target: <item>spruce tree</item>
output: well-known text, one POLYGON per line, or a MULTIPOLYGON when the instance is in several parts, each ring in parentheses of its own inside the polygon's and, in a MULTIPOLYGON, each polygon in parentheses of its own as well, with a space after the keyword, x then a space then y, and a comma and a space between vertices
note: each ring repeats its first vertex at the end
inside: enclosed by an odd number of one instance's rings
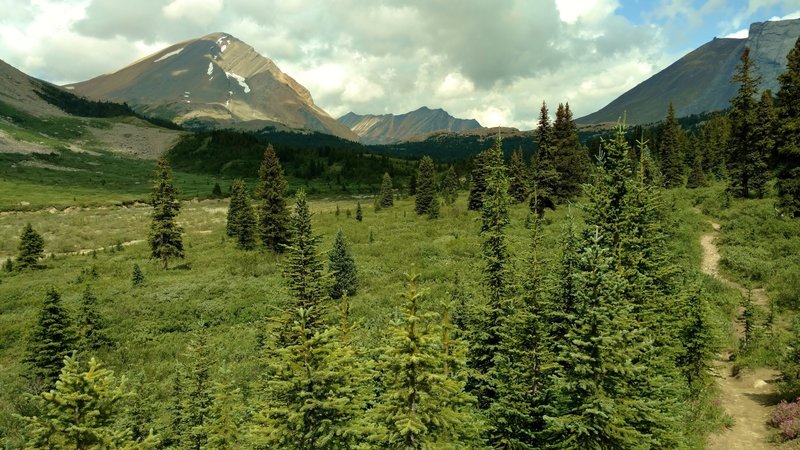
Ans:
POLYGON ((241 179, 236 179, 231 186, 231 192, 230 201, 227 219, 226 233, 228 236, 236 238, 238 247, 245 250, 251 250, 255 248, 256 238, 255 234, 256 230, 256 221, 253 209, 250 202, 246 187, 241 179))
POLYGON ((393 206, 394 202, 394 191, 391 178, 387 171, 387 173, 384 173, 383 177, 378 201, 381 208, 388 208, 393 206))
POLYGON ((408 196, 412 196, 416 195, 417 191, 417 176, 416 172, 412 172, 409 182, 409 187, 408 196))
POLYGON ((49 288, 46 294, 43 306, 28 342, 26 360, 30 367, 29 376, 36 385, 46 390, 53 386, 61 370, 64 358, 74 350, 75 339, 71 320, 61 304, 61 295, 53 288, 49 288))
POLYGON ((93 449, 142 448, 155 448, 156 438, 151 435, 145 440, 138 442, 133 441, 129 430, 117 426, 117 422, 122 412, 126 401, 132 394, 125 391, 124 382, 118 382, 112 371, 105 368, 92 357, 86 369, 81 368, 75 357, 64 357, 62 370, 54 389, 40 394, 37 398, 41 412, 38 416, 24 417, 27 422, 26 433, 28 438, 26 448, 93 449))
POLYGON ((22 232, 20 238, 20 242, 18 248, 18 255, 15 266, 19 270, 23 270, 27 268, 36 268, 39 259, 43 257, 44 240, 32 227, 30 223, 27 223, 22 232))
POLYGON ((242 402, 239 389, 232 388, 229 382, 215 382, 213 389, 213 400, 208 413, 208 417, 204 424, 204 432, 209 438, 203 450, 232 450, 241 448, 243 442, 241 426, 242 422, 241 412, 239 406, 242 402))
POLYGON ((445 204, 450 205, 454 204, 458 196, 459 185, 459 181, 458 176, 453 166, 450 165, 444 179, 443 188, 442 190, 445 204))
POLYGON ((470 332, 470 345, 468 362, 473 371, 469 384, 469 389, 477 398, 481 409, 487 409, 496 398, 491 377, 505 319, 508 312, 509 304, 507 296, 509 287, 508 246, 505 230, 509 223, 509 208, 508 181, 503 160, 501 139, 498 137, 494 145, 487 155, 486 162, 486 189, 483 199, 481 235, 483 239, 482 252, 485 265, 483 271, 487 297, 478 314, 480 320, 470 332))
POLYGON ((211 417, 211 408, 213 400, 212 393, 212 384, 210 380, 210 374, 213 360, 204 332, 199 332, 189 344, 187 351, 187 361, 184 385, 186 389, 184 401, 184 425, 186 434, 182 440, 184 448, 199 450, 207 445, 209 437, 207 428, 211 417))
POLYGON ((780 88, 777 94, 777 113, 778 119, 777 142, 777 151, 780 161, 778 176, 779 207, 783 213, 791 217, 800 217, 800 38, 798 38, 793 48, 787 56, 787 66, 785 72, 778 77, 780 88))
POLYGON ((521 149, 517 149, 512 154, 509 169, 509 176, 510 180, 509 185, 509 194, 515 203, 522 203, 528 198, 528 169, 525 163, 521 149))
POLYGON ((168 267, 169 259, 185 257, 182 239, 182 228, 177 225, 176 218, 181 206, 176 199, 176 190, 173 185, 171 171, 166 158, 162 157, 157 162, 151 198, 151 204, 153 208, 152 222, 149 235, 149 242, 151 250, 151 257, 160 260, 165 271, 168 267))
POLYGON ((678 356, 677 363, 684 375, 689 388, 695 391, 705 387, 712 372, 712 362, 716 356, 717 344, 717 339, 713 332, 713 325, 708 308, 708 301, 700 286, 696 285, 689 288, 686 294, 687 298, 684 303, 687 307, 686 316, 680 331, 681 351, 678 356))
POLYGON ((363 210, 360 202, 361 201, 357 202, 356 216, 355 216, 357 221, 362 222, 363 218, 363 210))
POLYGON ((581 193, 581 185, 587 180, 591 170, 591 163, 586 150, 580 142, 569 103, 559 105, 556 114, 556 119, 553 125, 553 136, 552 163, 558 177, 558 181, 553 192, 555 202, 562 202, 572 199, 581 193))
POLYGON ((747 156, 747 162, 750 172, 749 188, 753 191, 757 198, 763 198, 766 194, 767 186, 770 176, 768 162, 775 151, 775 131, 776 119, 770 90, 766 90, 762 94, 761 98, 756 108, 754 127, 752 133, 752 144, 747 156))
POLYGON ((729 120, 726 114, 717 114, 704 123, 700 131, 700 143, 698 147, 702 149, 703 159, 703 170, 707 175, 715 177, 717 180, 725 178, 727 173, 726 164, 726 155, 728 147, 731 128, 729 120))
POLYGON ((479 416, 474 409, 475 398, 464 392, 463 372, 464 364, 457 348, 460 344, 450 333, 448 324, 443 330, 431 322, 435 319, 435 314, 420 314, 419 303, 422 294, 417 287, 417 276, 410 276, 408 289, 404 296, 405 303, 402 317, 392 323, 392 334, 386 347, 382 349, 379 367, 382 377, 382 392, 375 405, 369 412, 368 420, 372 427, 369 443, 375 448, 420 449, 437 448, 460 449, 485 448, 478 435, 483 427, 479 416))
POLYGON ((476 155, 472 162, 473 167, 471 174, 470 190, 468 200, 468 210, 479 211, 482 209, 483 201, 483 196, 486 190, 486 181, 487 173, 486 162, 489 156, 487 150, 476 155))
POLYGON ((133 268, 132 277, 131 281, 133 286, 137 286, 142 284, 144 281, 144 276, 139 265, 136 263, 134 263, 133 268))
POLYGON ((670 188, 678 187, 683 185, 684 163, 684 152, 680 145, 680 135, 682 132, 675 116, 675 111, 672 102, 670 102, 666 119, 660 131, 659 150, 661 165, 661 172, 663 176, 663 183, 665 187, 670 188))
POLYGON ((87 285, 82 296, 79 313, 76 321, 78 336, 78 345, 84 353, 91 354, 104 347, 111 346, 113 343, 106 334, 104 321, 97 310, 97 299, 92 292, 90 287, 87 285))
POLYGON ((219 182, 215 182, 211 195, 214 198, 221 198, 222 196, 222 192, 221 187, 219 184, 219 182))
POLYGON ((329 254, 329 270, 333 275, 334 281, 330 290, 330 297, 334 299, 338 299, 345 295, 352 296, 356 294, 358 283, 357 270, 354 259, 350 253, 342 231, 340 228, 337 232, 331 252, 329 254))
POLYGON ((703 158, 702 154, 698 152, 695 156, 693 162, 692 167, 687 180, 687 187, 691 189, 707 186, 707 182, 705 174, 703 168, 703 158))
POLYGON ((432 159, 428 156, 423 156, 419 164, 417 172, 417 185, 415 203, 415 212, 420 215, 429 214, 431 210, 433 202, 436 201, 436 185, 434 165, 432 159))
POLYGON ((266 248, 279 253, 284 252, 284 245, 288 243, 290 233, 289 214, 285 199, 287 187, 287 183, 284 178, 283 169, 271 144, 266 149, 259 171, 258 206, 259 213, 258 218, 258 235, 266 248))
POLYGON ((730 178, 728 189, 734 196, 744 198, 748 197, 750 193, 750 180, 752 176, 753 168, 749 165, 748 156, 754 143, 753 136, 756 120, 756 114, 757 104, 755 98, 761 78, 755 74, 755 69, 750 58, 750 48, 745 48, 732 80, 740 84, 737 93, 730 101, 731 107, 729 114, 731 129, 728 153, 728 170, 730 178))

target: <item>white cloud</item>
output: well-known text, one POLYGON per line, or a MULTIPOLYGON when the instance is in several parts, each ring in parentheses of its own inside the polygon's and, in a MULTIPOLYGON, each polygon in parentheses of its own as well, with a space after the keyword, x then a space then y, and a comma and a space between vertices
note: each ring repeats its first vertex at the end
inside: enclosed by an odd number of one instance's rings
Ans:
POLYGON ((722 36, 725 38, 744 39, 748 37, 749 35, 749 29, 742 29, 735 32, 722 36))
POLYGON ((174 0, 162 8, 162 12, 167 18, 175 20, 182 19, 187 19, 200 25, 208 25, 221 11, 223 7, 223 0, 174 0))
POLYGON ((600 0, 554 0, 557 7, 560 19, 567 24, 576 24, 580 18, 590 22, 598 22, 612 14, 619 6, 618 1, 600 0))
POLYGON ((458 72, 452 72, 447 74, 443 81, 436 90, 436 97, 440 99, 449 99, 472 94, 475 89, 474 83, 458 72))

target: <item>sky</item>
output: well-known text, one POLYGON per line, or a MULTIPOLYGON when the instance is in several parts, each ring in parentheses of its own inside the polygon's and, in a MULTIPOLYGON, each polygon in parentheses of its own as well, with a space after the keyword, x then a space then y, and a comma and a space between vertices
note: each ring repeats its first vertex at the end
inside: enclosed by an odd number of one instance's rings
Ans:
POLYGON ((114 71, 174 43, 216 32, 228 33, 249 44, 310 90, 316 103, 335 118, 351 111, 362 114, 404 113, 421 107, 442 108, 459 118, 476 118, 484 127, 501 125, 533 129, 543 100, 553 112, 558 103, 568 102, 576 118, 593 112, 695 48, 716 37, 746 37, 750 22, 800 17, 800 0, 340 0, 138 0, 130 3, 117 0, 0 0, 0 59, 33 76, 59 84, 80 81, 114 71))

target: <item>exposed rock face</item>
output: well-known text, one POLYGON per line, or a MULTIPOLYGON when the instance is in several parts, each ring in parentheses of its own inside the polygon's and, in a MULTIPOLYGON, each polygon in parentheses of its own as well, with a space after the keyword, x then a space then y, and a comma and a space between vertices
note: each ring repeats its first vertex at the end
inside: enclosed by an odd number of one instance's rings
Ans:
POLYGON ((754 64, 762 78, 761 89, 770 89, 774 92, 778 90, 777 76, 785 70, 787 55, 800 35, 800 19, 752 23, 747 39, 716 38, 691 52, 663 70, 625 93, 597 112, 580 118, 575 121, 582 124, 618 121, 625 113, 628 124, 642 124, 663 120, 667 113, 668 105, 671 100, 678 116, 683 116, 728 108, 730 99, 735 96, 738 86, 731 81, 744 48, 749 46, 754 64))
POLYGON ((17 109, 36 116, 67 116, 65 112, 41 99, 34 91, 41 88, 39 86, 42 82, 29 76, 3 61, 0 59, 0 101, 4 102, 17 109))
POLYGON ((390 114, 380 115, 359 115, 351 112, 339 118, 340 122, 348 127, 359 136, 361 142, 368 144, 388 144, 412 139, 413 137, 440 131, 455 132, 482 127, 475 119, 458 119, 441 109, 430 109, 426 107, 422 107, 417 110, 408 113, 397 115, 390 114))
POLYGON ((269 59, 261 55, 248 45, 226 33, 214 33, 200 38, 176 44, 138 61, 114 73, 67 86, 75 92, 90 98, 126 102, 139 112, 165 118, 187 125, 257 129, 268 125, 284 128, 318 131, 357 141, 357 136, 315 105, 309 91, 281 70, 269 59))

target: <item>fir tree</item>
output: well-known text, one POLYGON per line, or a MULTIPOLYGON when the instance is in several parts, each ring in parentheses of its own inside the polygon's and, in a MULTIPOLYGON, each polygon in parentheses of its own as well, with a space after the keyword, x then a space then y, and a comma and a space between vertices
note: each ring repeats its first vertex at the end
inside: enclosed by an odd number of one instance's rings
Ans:
POLYGON ((778 206, 783 212, 791 217, 800 217, 800 38, 798 38, 793 48, 787 56, 787 66, 785 72, 778 77, 780 88, 777 94, 777 112, 778 120, 777 143, 777 151, 781 162, 778 173, 778 187, 779 199, 778 206))
POLYGON ((549 119, 549 115, 546 104, 543 102, 541 107, 537 131, 536 131, 538 150, 531 158, 531 179, 529 207, 530 211, 536 214, 539 218, 543 217, 545 208, 555 209, 555 194, 559 180, 559 175, 556 170, 553 162, 554 142, 553 129, 549 119))
POLYGON ((393 206, 394 202, 394 191, 391 178, 387 171, 383 176, 381 187, 379 195, 379 203, 382 208, 388 208, 393 206))
POLYGON ((473 167, 471 174, 470 190, 468 200, 468 210, 479 211, 482 209, 483 201, 483 196, 486 190, 486 183, 487 173, 486 162, 489 156, 487 151, 480 152, 472 161, 473 167))
POLYGON ((74 350, 75 337, 72 328, 72 323, 66 311, 61 304, 61 298, 59 294, 54 288, 50 288, 46 294, 43 306, 28 343, 26 361, 30 367, 29 375, 36 385, 46 389, 52 387, 61 370, 64 358, 74 350))
POLYGON ((139 265, 136 263, 134 263, 133 268, 132 277, 131 281, 133 286, 137 286, 142 284, 144 281, 144 276, 139 265))
POLYGON ((703 152, 703 169, 705 173, 718 179, 722 179, 727 175, 726 164, 726 154, 728 147, 731 128, 727 115, 719 113, 704 123, 700 131, 699 146, 703 152))
POLYGON ((459 181, 458 176, 453 166, 450 165, 446 174, 445 177, 442 190, 445 204, 450 205, 454 204, 458 196, 459 185, 459 181))
POLYGON ((125 392, 124 382, 118 382, 112 371, 106 369, 92 357, 86 369, 82 370, 74 357, 65 357, 63 367, 53 390, 40 394, 37 399, 41 412, 40 416, 26 417, 28 439, 26 448, 92 449, 107 448, 154 448, 157 440, 152 435, 141 442, 133 442, 129 430, 117 426, 117 420, 123 410, 125 402, 132 394, 125 392))
POLYGON ((755 69, 750 58, 750 48, 745 48, 742 54, 740 62, 733 77, 733 81, 739 83, 738 94, 731 99, 731 109, 729 115, 731 127, 728 155, 728 169, 730 177, 728 189, 734 196, 745 198, 750 194, 750 180, 754 171, 750 165, 748 156, 754 143, 753 136, 756 120, 756 114, 757 104, 755 98, 761 78, 755 74, 755 69))
POLYGON ((167 270, 169 258, 184 258, 184 251, 182 237, 182 228, 177 225, 176 218, 181 206, 176 199, 176 191, 173 185, 171 171, 166 158, 162 157, 157 162, 151 202, 153 209, 152 222, 149 235, 149 242, 151 250, 151 258, 159 259, 162 263, 162 269, 167 270))
POLYGON ((392 334, 387 346, 381 352, 380 368, 382 375, 383 391, 374 407, 369 412, 368 422, 374 425, 370 440, 371 445, 378 448, 417 449, 438 448, 467 449, 484 447, 477 435, 483 428, 479 417, 474 410, 474 398, 464 392, 463 371, 465 365, 458 349, 460 343, 450 334, 450 325, 446 324, 441 333, 441 340, 437 341, 437 335, 441 328, 429 323, 435 319, 435 314, 421 314, 418 310, 421 294, 417 288, 417 276, 409 277, 408 290, 404 295, 405 305, 402 318, 392 323, 392 334))
POLYGON ((358 284, 357 269, 353 258, 348 249, 342 230, 339 228, 334 241, 333 248, 329 254, 329 270, 333 275, 334 282, 331 287, 330 293, 330 297, 334 299, 338 299, 345 295, 351 296, 356 294, 358 284))
POLYGON ((240 437, 242 420, 238 405, 242 402, 239 389, 233 389, 229 383, 223 382, 216 382, 213 389, 213 400, 209 410, 208 419, 204 422, 205 433, 208 437, 207 443, 203 446, 203 450, 232 450, 241 448, 242 441, 240 437))
POLYGON ((424 156, 420 161, 417 172, 417 184, 415 204, 415 212, 420 215, 429 214, 433 203, 436 199, 436 186, 434 165, 432 159, 428 156, 424 156))
POLYGON ((318 331, 322 325, 322 319, 320 315, 329 290, 326 280, 323 275, 323 263, 317 251, 319 237, 314 235, 311 226, 311 215, 304 190, 300 189, 296 196, 296 206, 290 222, 291 236, 289 243, 286 247, 288 252, 284 268, 284 276, 286 280, 294 301, 292 308, 296 311, 300 309, 304 311, 304 325, 312 335, 318 331))
POLYGON ((84 353, 90 354, 104 347, 110 346, 114 343, 106 336, 104 322, 96 308, 97 299, 92 292, 90 287, 86 286, 82 298, 79 313, 76 320, 79 346, 84 353))
POLYGON ((417 191, 417 176, 416 172, 412 172, 409 182, 409 187, 408 196, 412 196, 416 195, 417 191))
POLYGON ((43 257, 44 242, 41 236, 32 227, 28 222, 21 234, 18 249, 18 255, 15 266, 17 270, 23 270, 27 268, 36 268, 38 260, 43 257))
POLYGON ((683 185, 684 162, 684 152, 680 145, 680 135, 682 132, 675 116, 675 110, 671 101, 669 104, 667 117, 661 129, 659 143, 659 151, 661 163, 661 172, 663 176, 663 185, 668 188, 678 187, 683 185))
POLYGON ((687 187, 691 189, 707 186, 707 182, 703 168, 703 159, 702 154, 698 152, 695 156, 693 161, 692 168, 689 174, 687 182, 687 187))
POLYGON ((258 196, 259 200, 258 235, 266 248, 280 253, 284 251, 284 245, 288 243, 290 234, 289 229, 289 213, 286 206, 285 198, 287 187, 287 183, 284 178, 283 170, 271 143, 266 150, 259 171, 259 182, 258 196))
POLYGON ((559 104, 556 114, 556 119, 553 125, 553 136, 552 163, 558 177, 558 182, 553 193, 555 202, 562 202, 573 198, 581 193, 581 186, 588 178, 591 168, 591 164, 586 149, 582 146, 578 137, 577 128, 573 120, 573 116, 568 103, 564 105, 559 104))
POLYGON ((360 202, 361 201, 357 202, 356 216, 355 216, 357 221, 362 222, 363 218, 363 212, 362 207, 360 202))
POLYGON ((245 250, 251 250, 255 248, 256 239, 255 235, 256 229, 256 221, 253 209, 250 202, 246 187, 242 180, 236 179, 231 186, 231 192, 230 201, 227 219, 226 232, 228 236, 236 238, 238 247, 245 250))
POLYGON ((189 343, 186 354, 187 363, 184 367, 183 393, 184 397, 180 399, 182 403, 182 422, 180 428, 184 433, 179 436, 181 448, 195 450, 199 450, 205 447, 209 440, 208 427, 211 420, 211 408, 213 400, 212 393, 212 385, 210 379, 212 359, 204 334, 201 332, 196 334, 193 340, 189 343))
POLYGON ((739 344, 739 352, 746 355, 752 351, 753 344, 756 327, 756 307, 752 300, 752 294, 749 290, 747 295, 743 297, 741 312, 737 320, 741 323, 742 335, 739 344))
POLYGON ((763 198, 766 194, 767 186, 770 176, 768 162, 775 151, 775 129, 776 119, 770 91, 766 90, 762 94, 761 98, 756 108, 754 127, 752 131, 752 144, 747 156, 747 162, 750 172, 749 187, 754 193, 757 198, 763 198))
POLYGON ((509 176, 510 180, 509 187, 509 194, 515 203, 522 203, 528 198, 528 170, 523 157, 522 150, 518 149, 512 153, 509 169, 509 176))
POLYGON ((215 182, 211 195, 214 198, 221 198, 222 196, 222 192, 221 187, 219 184, 219 182, 215 182))
POLYGON ((507 299, 509 279, 508 261, 509 257, 505 229, 509 223, 508 211, 510 200, 508 194, 508 182, 503 161, 501 141, 499 136, 489 153, 486 160, 487 179, 483 202, 481 236, 483 237, 482 250, 485 266, 483 270, 487 297, 486 302, 479 313, 480 321, 470 332, 469 364, 473 371, 472 377, 469 381, 469 389, 477 398, 481 409, 487 409, 496 398, 490 375, 494 369, 494 362, 500 340, 501 331, 509 305, 507 299))
POLYGON ((678 357, 677 363, 683 372, 689 387, 694 390, 704 388, 712 369, 712 362, 716 355, 717 346, 710 315, 708 311, 708 300, 699 286, 692 286, 687 293, 687 299, 684 303, 688 308, 685 320, 680 331, 681 352, 678 357))

